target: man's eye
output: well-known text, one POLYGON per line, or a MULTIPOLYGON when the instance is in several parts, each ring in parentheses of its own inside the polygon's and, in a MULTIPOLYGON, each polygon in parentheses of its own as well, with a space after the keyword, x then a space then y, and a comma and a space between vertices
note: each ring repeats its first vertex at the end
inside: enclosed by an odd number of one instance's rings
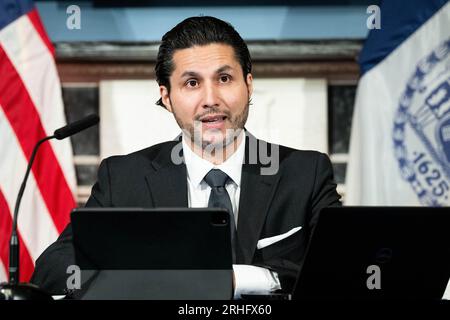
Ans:
POLYGON ((232 78, 228 75, 224 75, 220 76, 220 82, 225 83, 230 81, 231 79, 232 78))
POLYGON ((188 80, 186 83, 187 86, 190 87, 196 87, 198 83, 197 80, 188 80))

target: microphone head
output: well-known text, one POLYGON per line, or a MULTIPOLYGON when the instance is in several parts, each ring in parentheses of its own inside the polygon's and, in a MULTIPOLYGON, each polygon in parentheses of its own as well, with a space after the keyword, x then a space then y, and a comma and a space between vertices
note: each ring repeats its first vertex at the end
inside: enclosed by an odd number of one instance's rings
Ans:
POLYGON ((54 131, 54 137, 59 140, 61 140, 88 128, 95 125, 99 123, 99 118, 97 114, 92 114, 82 119, 69 124, 61 128, 54 131))

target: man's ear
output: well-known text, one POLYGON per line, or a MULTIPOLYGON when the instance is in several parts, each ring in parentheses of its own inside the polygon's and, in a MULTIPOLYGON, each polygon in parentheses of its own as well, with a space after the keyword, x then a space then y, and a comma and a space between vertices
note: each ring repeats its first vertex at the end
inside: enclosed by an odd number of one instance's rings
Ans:
POLYGON ((248 73, 246 79, 247 86, 248 90, 249 97, 251 97, 253 92, 253 78, 251 73, 248 73))
POLYGON ((161 85, 159 86, 160 92, 161 100, 164 105, 168 111, 172 113, 172 108, 169 93, 168 87, 161 85))

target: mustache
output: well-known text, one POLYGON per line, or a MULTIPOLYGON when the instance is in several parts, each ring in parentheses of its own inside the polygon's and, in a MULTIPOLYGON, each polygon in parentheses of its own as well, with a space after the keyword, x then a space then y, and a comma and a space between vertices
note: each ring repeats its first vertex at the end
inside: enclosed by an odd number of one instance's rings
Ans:
POLYGON ((199 121, 205 116, 216 115, 221 114, 219 115, 224 115, 229 119, 231 119, 231 114, 229 111, 225 110, 222 111, 218 108, 212 108, 207 111, 199 115, 195 116, 194 120, 199 121))

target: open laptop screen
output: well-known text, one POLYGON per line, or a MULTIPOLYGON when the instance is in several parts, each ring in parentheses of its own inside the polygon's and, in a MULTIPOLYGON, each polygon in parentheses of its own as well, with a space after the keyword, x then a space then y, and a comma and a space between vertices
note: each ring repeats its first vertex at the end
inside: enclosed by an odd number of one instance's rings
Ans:
POLYGON ((312 237, 293 295, 294 299, 352 298, 357 299, 407 299, 411 298, 428 299, 441 299, 450 276, 450 208, 402 207, 339 207, 323 209, 312 237))
POLYGON ((85 208, 74 210, 71 216, 76 263, 83 272, 83 288, 80 297, 89 299, 230 299, 232 292, 232 265, 229 215, 227 211, 218 209, 200 209, 178 208, 166 209, 85 208))

